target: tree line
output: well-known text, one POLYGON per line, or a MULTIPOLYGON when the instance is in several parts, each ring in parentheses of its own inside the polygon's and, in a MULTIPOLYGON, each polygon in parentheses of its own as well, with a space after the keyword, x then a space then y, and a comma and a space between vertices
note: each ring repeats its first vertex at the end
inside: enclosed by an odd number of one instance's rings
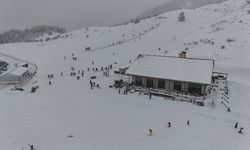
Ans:
POLYGON ((43 35, 44 34, 52 35, 54 33, 65 33, 68 31, 64 28, 59 27, 55 26, 41 25, 39 26, 33 26, 33 27, 22 30, 15 29, 11 29, 0 34, 0 44, 10 43, 21 42, 34 42, 36 38, 43 35))

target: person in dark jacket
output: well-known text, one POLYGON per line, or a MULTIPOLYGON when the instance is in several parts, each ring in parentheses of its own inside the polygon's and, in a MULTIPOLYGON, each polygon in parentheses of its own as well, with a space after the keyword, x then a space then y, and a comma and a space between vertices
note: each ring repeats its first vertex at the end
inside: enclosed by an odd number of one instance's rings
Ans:
POLYGON ((149 129, 149 135, 152 136, 152 129, 149 128, 148 131, 149 129))
POLYGON ((236 122, 234 128, 238 128, 238 122, 236 122))
POLYGON ((30 145, 29 143, 30 149, 31 150, 35 150, 35 149, 34 145, 30 145))
POLYGON ((239 131, 237 132, 241 134, 244 133, 241 131, 245 128, 241 127, 239 131))
POLYGON ((168 128, 171 128, 171 122, 168 122, 168 128))

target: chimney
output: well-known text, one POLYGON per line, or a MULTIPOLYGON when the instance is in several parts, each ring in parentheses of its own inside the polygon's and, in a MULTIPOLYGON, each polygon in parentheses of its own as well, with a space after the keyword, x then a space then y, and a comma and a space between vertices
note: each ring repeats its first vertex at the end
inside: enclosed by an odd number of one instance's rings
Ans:
POLYGON ((179 53, 179 57, 182 58, 186 58, 186 51, 181 51, 183 52, 179 53))

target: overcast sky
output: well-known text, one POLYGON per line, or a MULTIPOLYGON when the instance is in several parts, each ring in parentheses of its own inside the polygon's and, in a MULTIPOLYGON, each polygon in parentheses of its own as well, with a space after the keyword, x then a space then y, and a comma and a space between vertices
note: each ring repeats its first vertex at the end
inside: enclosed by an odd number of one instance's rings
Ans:
POLYGON ((55 25, 65 27, 69 30, 76 29, 87 26, 98 26, 109 25, 119 23, 135 17, 146 10, 169 0, 0 0, 0 32, 13 28, 21 29, 35 25, 47 24, 48 25, 55 25))

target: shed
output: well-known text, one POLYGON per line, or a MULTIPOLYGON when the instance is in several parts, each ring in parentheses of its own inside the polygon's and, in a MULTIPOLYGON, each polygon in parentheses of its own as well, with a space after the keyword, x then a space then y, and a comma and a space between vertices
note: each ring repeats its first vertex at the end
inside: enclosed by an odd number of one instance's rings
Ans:
POLYGON ((23 67, 18 67, 16 68, 12 71, 4 74, 0 76, 0 83, 16 84, 19 84, 23 82, 29 75, 29 68, 23 67))

